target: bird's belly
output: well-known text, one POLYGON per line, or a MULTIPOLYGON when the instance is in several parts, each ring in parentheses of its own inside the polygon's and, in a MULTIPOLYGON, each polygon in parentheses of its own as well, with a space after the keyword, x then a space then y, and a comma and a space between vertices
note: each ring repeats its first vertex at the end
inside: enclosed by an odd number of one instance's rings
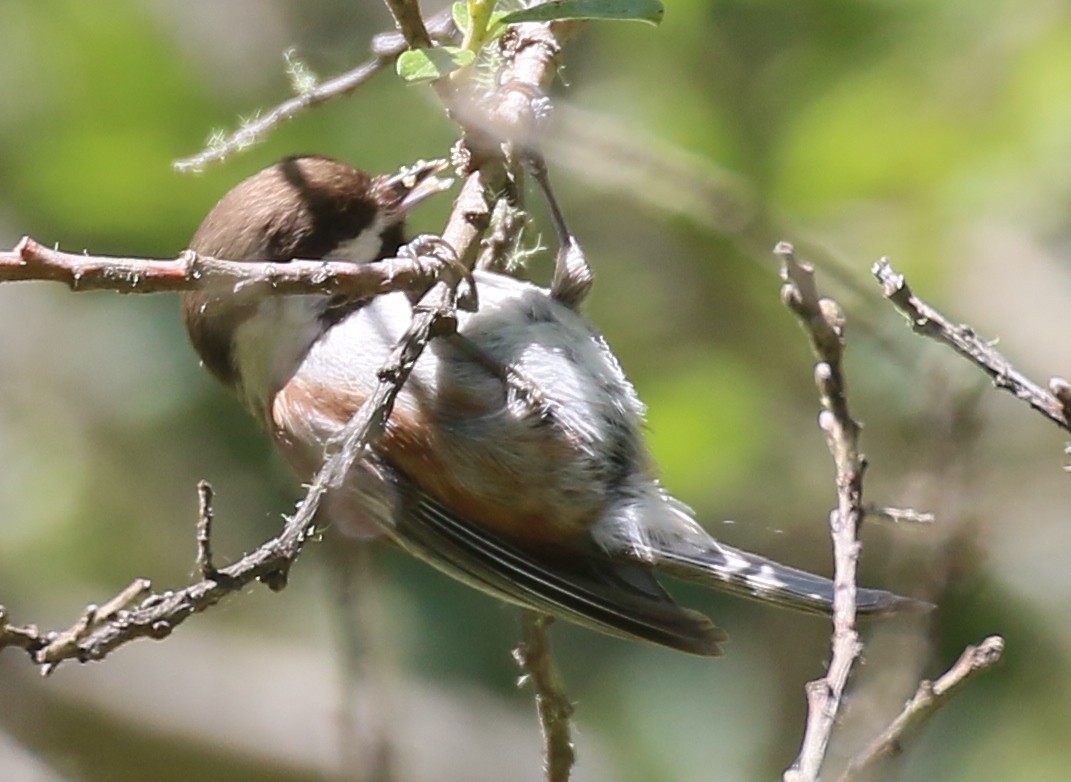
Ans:
MULTIPOLYGON (((510 538, 535 543, 582 535, 600 516, 617 486, 629 474, 647 467, 640 436, 641 407, 611 353, 585 322, 532 285, 497 283, 480 286, 481 311, 461 318, 459 336, 435 339, 419 360, 399 396, 376 451, 421 488, 460 515, 510 538)), ((304 479, 316 468, 325 446, 374 390, 380 368, 410 319, 410 306, 404 295, 378 298, 333 328, 310 350, 304 364, 274 399, 272 415, 277 441, 304 479)), ((373 516, 389 505, 368 482, 367 472, 357 469, 347 489, 346 515, 358 517, 353 500, 364 498, 373 516)))

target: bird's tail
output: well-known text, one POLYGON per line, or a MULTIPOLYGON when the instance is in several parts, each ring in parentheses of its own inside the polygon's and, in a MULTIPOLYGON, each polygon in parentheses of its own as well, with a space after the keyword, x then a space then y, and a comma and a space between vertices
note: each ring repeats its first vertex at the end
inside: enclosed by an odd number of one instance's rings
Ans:
MULTIPOLYGON (((834 585, 830 579, 785 565, 714 541, 709 549, 686 552, 662 549, 658 552, 658 569, 680 578, 704 584, 742 596, 804 612, 827 614, 832 612, 834 585)), ((856 593, 857 612, 861 615, 880 615, 933 610, 934 604, 901 596, 882 590, 859 588, 856 593)))

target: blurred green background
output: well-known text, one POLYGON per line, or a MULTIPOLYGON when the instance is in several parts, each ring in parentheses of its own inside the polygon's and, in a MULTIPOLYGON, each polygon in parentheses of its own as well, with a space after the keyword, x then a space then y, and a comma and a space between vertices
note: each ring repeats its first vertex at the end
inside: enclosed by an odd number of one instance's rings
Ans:
MULTIPOLYGON (((817 426, 811 359, 803 334, 779 301, 774 242, 792 240, 848 314, 850 398, 870 461, 868 500, 935 511, 933 528, 865 527, 861 580, 940 603, 933 616, 864 626, 867 649, 830 756, 830 773, 893 716, 922 677, 940 674, 966 646, 995 631, 1007 636, 1007 659, 948 704, 890 770, 895 780, 1063 780, 1071 760, 1071 533, 1063 435, 948 352, 911 334, 868 276, 871 263, 887 254, 923 296, 976 328, 1039 380, 1071 370, 1071 7, 1059 0, 672 2, 662 26, 592 24, 568 49, 548 151, 560 198, 599 276, 588 308, 650 407, 650 440, 668 485, 723 539, 812 570, 830 571, 825 518, 834 501, 830 460, 817 426)), ((330 535, 307 551, 282 594, 256 588, 185 625, 165 643, 137 642, 97 665, 66 665, 46 681, 14 650, 0 656, 0 767, 6 780, 355 780, 378 731, 390 737, 394 780, 538 780, 539 738, 529 691, 518 688, 510 651, 519 636, 515 612, 391 551, 375 548, 370 561, 330 535)), ((445 153, 456 133, 428 92, 383 73, 360 92, 287 123, 262 145, 197 177, 173 173, 170 162, 288 95, 282 52, 292 46, 324 78, 364 60, 370 36, 390 25, 377 2, 253 0, 3 0, 0 16, 0 247, 26 234, 71 251, 174 257, 217 197, 238 180, 284 154, 318 151, 379 171, 445 153)), ((14 621, 60 628, 140 575, 164 589, 192 578, 197 479, 212 480, 217 496, 217 557, 236 556, 272 534, 301 493, 239 406, 200 369, 179 322, 175 296, 74 295, 54 284, 0 285, 0 598, 14 621)), ((578 780, 756 780, 777 778, 796 753, 806 712, 802 685, 822 672, 828 655, 829 624, 676 584, 680 600, 710 613, 733 637, 723 660, 698 659, 557 624, 553 636, 577 711, 578 780)), ((413 230, 435 231, 450 204, 443 198, 414 216, 413 230)))

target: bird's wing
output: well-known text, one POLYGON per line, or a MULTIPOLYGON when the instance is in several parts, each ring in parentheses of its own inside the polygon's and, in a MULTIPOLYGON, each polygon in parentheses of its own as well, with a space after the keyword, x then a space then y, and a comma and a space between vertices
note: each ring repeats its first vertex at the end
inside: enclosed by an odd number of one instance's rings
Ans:
POLYGON ((394 523, 384 530, 400 547, 457 579, 505 601, 562 618, 620 637, 644 640, 694 654, 713 656, 721 654, 720 644, 728 637, 702 614, 679 606, 661 587, 647 568, 634 564, 619 565, 604 557, 580 556, 570 557, 536 556, 460 517, 384 462, 371 456, 371 467, 395 486, 400 502, 394 523))

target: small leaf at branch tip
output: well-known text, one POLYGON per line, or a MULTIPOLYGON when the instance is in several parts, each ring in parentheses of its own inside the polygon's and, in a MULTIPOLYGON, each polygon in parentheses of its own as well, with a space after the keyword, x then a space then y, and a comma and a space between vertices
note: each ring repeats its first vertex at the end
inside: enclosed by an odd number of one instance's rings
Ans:
POLYGON ((451 46, 443 46, 407 51, 401 54, 396 63, 396 73, 408 84, 417 84, 430 82, 469 65, 475 60, 475 53, 469 50, 451 46))
POLYGON ((790 242, 781 240, 776 244, 773 250, 773 254, 780 256, 790 256, 794 254, 794 247, 790 242))
POLYGON ((644 22, 653 25, 659 24, 664 16, 664 6, 657 0, 550 0, 525 9, 510 13, 501 18, 501 24, 512 24, 526 22, 544 22, 571 19, 596 19, 644 22))

